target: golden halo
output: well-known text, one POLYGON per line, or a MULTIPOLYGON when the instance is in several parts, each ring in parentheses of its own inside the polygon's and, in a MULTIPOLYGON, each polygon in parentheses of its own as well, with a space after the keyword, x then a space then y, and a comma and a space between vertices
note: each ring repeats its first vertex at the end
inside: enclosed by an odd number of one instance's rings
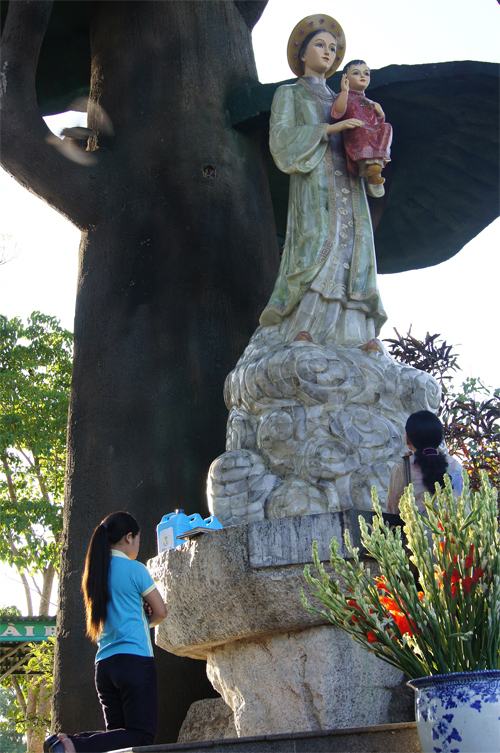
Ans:
POLYGON ((299 51, 304 40, 311 32, 324 29, 332 33, 337 38, 337 54, 333 65, 329 71, 325 74, 326 79, 330 76, 338 69, 342 62, 345 54, 345 36, 342 28, 338 22, 333 18, 327 15, 321 14, 315 14, 307 17, 301 20, 295 27, 290 36, 287 47, 287 57, 289 65, 293 73, 301 79, 303 73, 299 58, 299 51))

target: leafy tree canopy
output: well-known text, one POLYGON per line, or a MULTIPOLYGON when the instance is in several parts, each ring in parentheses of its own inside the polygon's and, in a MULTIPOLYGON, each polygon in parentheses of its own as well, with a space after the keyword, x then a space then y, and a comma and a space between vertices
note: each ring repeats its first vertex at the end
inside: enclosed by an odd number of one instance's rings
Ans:
MULTIPOLYGON (((25 326, 19 318, 9 319, 0 315, 0 496, 2 507, 0 546, 0 560, 16 567, 23 580, 28 602, 28 614, 32 614, 31 598, 26 574, 41 573, 48 578, 41 590, 35 585, 43 600, 48 601, 54 571, 58 566, 63 500, 67 414, 72 362, 72 334, 60 327, 55 318, 34 311, 25 326)), ((46 613, 46 605, 41 604, 41 614, 46 613)))
POLYGON ((450 454, 458 456, 469 474, 471 489, 478 491, 480 487, 480 470, 486 471, 491 485, 500 489, 500 388, 492 389, 484 385, 479 378, 469 377, 463 382, 459 389, 453 387, 452 379, 460 368, 455 347, 442 340, 440 334, 426 334, 422 341, 412 335, 411 328, 404 337, 395 329, 396 338, 386 339, 390 353, 400 361, 432 375, 439 382, 442 392, 442 401, 438 414, 444 426, 445 438, 450 454))

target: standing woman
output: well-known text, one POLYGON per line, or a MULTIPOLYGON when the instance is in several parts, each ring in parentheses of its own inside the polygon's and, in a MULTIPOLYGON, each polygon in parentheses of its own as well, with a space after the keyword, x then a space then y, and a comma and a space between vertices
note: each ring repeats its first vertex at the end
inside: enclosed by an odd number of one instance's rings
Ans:
POLYGON ((399 514, 399 502, 405 488, 409 483, 413 484, 415 500, 419 511, 425 514, 426 510, 423 501, 427 491, 432 497, 435 492, 435 484, 439 483, 443 488, 445 474, 449 474, 455 497, 463 491, 462 465, 458 460, 440 451, 444 438, 443 427, 438 417, 430 411, 422 410, 410 415, 405 425, 406 437, 406 443, 410 451, 409 466, 410 478, 405 478, 404 462, 399 462, 394 465, 391 472, 386 509, 388 513, 399 514))
POLYGON ((86 613, 87 635, 98 644, 95 668, 95 683, 106 726, 106 732, 89 732, 70 735, 62 734, 50 736, 45 742, 43 751, 97 753, 135 746, 154 745, 158 724, 157 684, 150 630, 166 618, 166 607, 146 567, 137 561, 140 541, 139 525, 129 513, 120 511, 108 515, 95 529, 88 549, 82 583, 86 613))
POLYGON ((315 343, 357 347, 375 338, 386 320, 377 285, 377 272, 371 218, 363 179, 349 174, 341 130, 364 127, 363 121, 353 118, 332 123, 330 113, 335 95, 325 81, 340 65, 345 53, 345 36, 339 23, 327 15, 313 15, 302 20, 291 33, 287 50, 289 64, 299 81, 279 87, 273 99, 270 126, 270 150, 278 169, 290 175, 290 182, 286 240, 277 280, 271 298, 260 319, 262 327, 273 327, 272 336, 287 342, 297 339, 312 339, 315 343))

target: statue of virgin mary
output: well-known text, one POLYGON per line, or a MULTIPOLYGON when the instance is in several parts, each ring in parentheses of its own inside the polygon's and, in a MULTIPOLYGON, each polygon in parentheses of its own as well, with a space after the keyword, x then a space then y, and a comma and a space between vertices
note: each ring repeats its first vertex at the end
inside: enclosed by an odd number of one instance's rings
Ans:
POLYGON ((269 302, 259 319, 262 327, 277 327, 284 340, 309 339, 316 343, 354 347, 362 345, 377 337, 386 318, 378 289, 375 251, 371 218, 363 179, 350 174, 347 169, 342 130, 363 127, 362 121, 352 119, 331 123, 330 112, 335 95, 325 82, 341 64, 345 51, 345 36, 339 23, 327 15, 314 15, 303 19, 293 30, 288 43, 288 62, 299 81, 278 88, 273 100, 270 124, 270 149, 277 167, 290 176, 290 182, 286 240, 276 283, 269 302))

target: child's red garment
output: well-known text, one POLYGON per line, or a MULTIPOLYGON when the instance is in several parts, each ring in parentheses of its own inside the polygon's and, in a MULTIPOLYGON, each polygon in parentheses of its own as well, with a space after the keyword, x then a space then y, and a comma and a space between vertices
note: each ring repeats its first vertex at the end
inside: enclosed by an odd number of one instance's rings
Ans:
POLYGON ((345 112, 340 115, 335 112, 335 104, 339 95, 334 100, 331 112, 333 120, 340 120, 354 118, 364 121, 366 126, 343 130, 343 136, 347 157, 348 169, 352 173, 358 176, 359 172, 357 162, 362 159, 383 159, 384 166, 390 159, 390 148, 392 141, 392 126, 385 122, 385 117, 379 118, 371 105, 372 101, 367 99, 364 94, 349 91, 345 112))

